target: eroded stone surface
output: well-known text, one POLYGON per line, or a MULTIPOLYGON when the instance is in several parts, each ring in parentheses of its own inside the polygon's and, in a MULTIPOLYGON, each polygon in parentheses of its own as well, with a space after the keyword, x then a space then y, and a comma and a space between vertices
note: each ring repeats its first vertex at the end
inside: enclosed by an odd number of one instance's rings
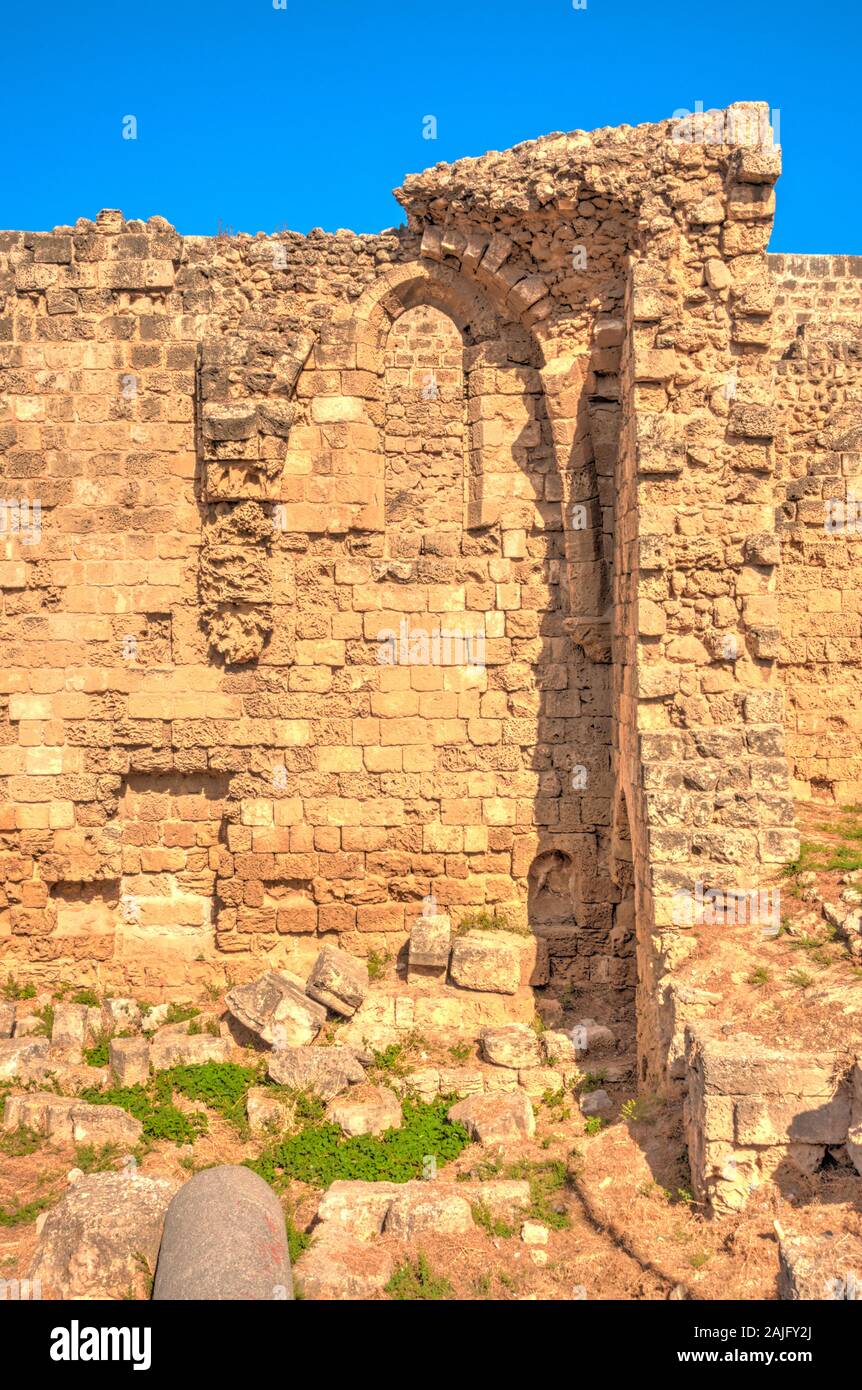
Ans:
POLYGON ((327 945, 320 953, 307 980, 306 991, 310 997, 337 1013, 346 1017, 351 1017, 363 1001, 368 990, 368 971, 366 963, 346 952, 327 945))
POLYGON ((365 1080, 365 1070, 351 1049, 338 1046, 323 1047, 280 1048, 272 1052, 267 1061, 268 1076, 276 1083, 298 1091, 308 1091, 328 1101, 349 1087, 365 1080))
POLYGON ((396 1261, 389 1250, 352 1237, 342 1232, 328 1231, 325 1236, 319 1235, 297 1261, 295 1273, 304 1297, 313 1300, 351 1300, 372 1298, 382 1294, 394 1271, 396 1261))
POLYGON ((535 1119, 530 1099, 521 1091, 510 1094, 488 1094, 470 1097, 457 1103, 449 1110, 449 1119, 464 1124, 473 1139, 486 1146, 507 1145, 533 1136, 535 1132, 535 1119))
POLYGON ((284 973, 268 972, 256 981, 233 989, 226 996, 226 1005, 231 1014, 244 1026, 264 1042, 274 1046, 301 1046, 311 1042, 316 1038, 327 1016, 325 1007, 307 997, 302 980, 284 973))
POLYGON ((363 1085, 353 1088, 350 1093, 337 1098, 330 1103, 327 1110, 327 1117, 340 1126, 344 1133, 349 1136, 368 1134, 378 1135, 401 1127, 403 1120, 401 1104, 394 1092, 384 1086, 363 1085))
POLYGON ((500 932, 472 931, 455 939, 452 948, 449 971, 452 981, 462 988, 508 994, 515 994, 521 982, 521 970, 520 955, 517 944, 500 932))
POLYGON ((146 1278, 146 1268, 155 1271, 166 1210, 177 1185, 167 1180, 110 1173, 101 1173, 79 1178, 47 1214, 27 1277, 41 1282, 44 1295, 58 1299, 116 1298, 119 1291, 138 1288, 146 1278))
POLYGON ((481 1033, 481 1050, 485 1060, 496 1065, 516 1069, 528 1068, 540 1065, 543 1059, 542 1049, 535 1031, 527 1025, 512 1024, 497 1028, 486 1028, 481 1033))

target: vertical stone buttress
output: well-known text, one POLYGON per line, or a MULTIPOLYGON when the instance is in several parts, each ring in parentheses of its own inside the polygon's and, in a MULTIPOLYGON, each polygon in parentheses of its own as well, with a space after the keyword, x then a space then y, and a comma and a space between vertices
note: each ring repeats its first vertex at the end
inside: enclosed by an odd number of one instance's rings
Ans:
POLYGON ((683 1009, 667 973, 696 944, 692 914, 697 887, 729 893, 760 888, 798 849, 784 748, 782 696, 777 677, 778 629, 776 578, 779 550, 775 529, 773 369, 769 352, 771 300, 766 259, 781 152, 769 144, 734 147, 730 130, 723 144, 682 141, 668 152, 680 169, 670 199, 644 201, 642 250, 631 260, 627 285, 623 431, 620 458, 615 576, 616 761, 631 817, 636 874, 639 948, 639 1049, 641 1078, 681 1075, 683 1009))

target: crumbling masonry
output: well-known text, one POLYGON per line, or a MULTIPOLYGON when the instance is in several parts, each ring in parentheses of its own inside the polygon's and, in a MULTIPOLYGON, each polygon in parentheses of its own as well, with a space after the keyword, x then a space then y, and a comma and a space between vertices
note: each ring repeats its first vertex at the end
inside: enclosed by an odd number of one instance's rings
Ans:
POLYGON ((684 1022, 667 986, 688 945, 678 903, 699 884, 755 889, 798 852, 791 791, 848 800, 862 795, 862 609, 854 485, 862 460, 862 265, 856 258, 768 256, 780 156, 754 103, 692 121, 556 135, 409 177, 398 194, 408 225, 382 233, 181 238, 163 218, 129 222, 112 210, 49 233, 0 233, 0 438, 4 487, 0 715, 0 953, 15 972, 171 991, 208 978, 220 957, 234 969, 313 958, 323 935, 358 953, 401 946, 427 897, 445 911, 498 908, 548 941, 552 975, 638 999, 640 1078, 662 1081, 682 1056, 684 1022))

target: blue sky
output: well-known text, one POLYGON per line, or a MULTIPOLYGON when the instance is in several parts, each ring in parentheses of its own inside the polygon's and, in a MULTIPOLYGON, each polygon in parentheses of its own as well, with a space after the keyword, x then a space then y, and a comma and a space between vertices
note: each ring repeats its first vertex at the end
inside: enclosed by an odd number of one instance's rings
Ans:
POLYGON ((705 109, 758 98, 778 110, 784 159, 772 251, 862 252, 862 201, 856 104, 860 78, 861 0, 771 0, 589 0, 577 11, 570 0, 282 0, 179 0, 32 0, 5 9, 2 27, 6 59, 0 93, 0 139, 5 147, 0 185, 0 227, 42 230, 117 206, 129 217, 166 216, 183 233, 216 234, 220 224, 235 231, 324 228, 375 232, 403 220, 390 191, 409 172, 556 131, 659 120, 702 102, 705 109), (436 116, 437 140, 423 139, 423 117, 436 116), (137 119, 137 139, 122 139, 125 116, 137 119))

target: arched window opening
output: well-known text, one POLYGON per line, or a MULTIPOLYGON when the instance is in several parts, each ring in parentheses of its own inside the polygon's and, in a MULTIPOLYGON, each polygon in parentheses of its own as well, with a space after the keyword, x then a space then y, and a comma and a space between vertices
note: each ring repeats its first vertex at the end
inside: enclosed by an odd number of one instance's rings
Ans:
POLYGON ((402 313, 389 332, 384 359, 386 415, 385 422, 385 486, 387 543, 390 555, 408 558, 428 550, 430 540, 436 553, 458 554, 462 530, 464 487, 465 418, 463 344, 459 330, 447 315, 430 305, 419 305, 402 313))

